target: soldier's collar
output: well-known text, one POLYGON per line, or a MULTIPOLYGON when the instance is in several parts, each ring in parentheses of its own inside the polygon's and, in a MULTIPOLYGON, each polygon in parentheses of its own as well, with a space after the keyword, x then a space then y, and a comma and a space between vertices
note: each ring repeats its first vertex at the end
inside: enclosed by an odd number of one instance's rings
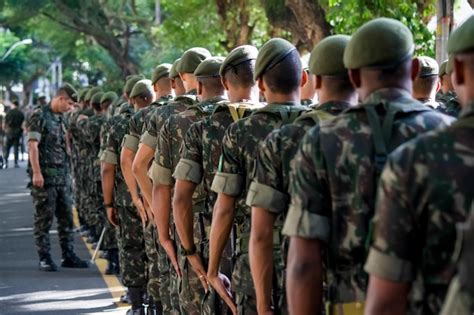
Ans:
POLYGON ((402 98, 408 98, 412 99, 412 95, 406 90, 398 88, 381 88, 371 93, 363 102, 364 103, 369 104, 378 103, 383 100, 388 101, 394 100, 402 98))

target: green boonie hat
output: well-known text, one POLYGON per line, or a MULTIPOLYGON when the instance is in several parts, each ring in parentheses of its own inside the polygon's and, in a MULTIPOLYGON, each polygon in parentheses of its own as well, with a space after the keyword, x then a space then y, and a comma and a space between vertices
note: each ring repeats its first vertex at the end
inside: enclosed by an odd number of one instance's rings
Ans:
POLYGON ((154 84, 159 80, 164 77, 168 77, 172 66, 172 64, 168 63, 164 63, 159 65, 154 69, 152 76, 151 82, 154 84))
POLYGON ((220 69, 224 61, 224 57, 210 57, 201 62, 194 72, 194 76, 201 78, 210 77, 214 77, 219 76, 220 69))
POLYGON ((256 60, 258 54, 258 50, 256 47, 249 45, 242 45, 232 50, 227 56, 221 66, 219 73, 222 77, 226 71, 238 65, 251 60, 256 60))
POLYGON ((469 18, 456 29, 452 32, 448 40, 448 47, 447 49, 449 54, 455 54, 464 52, 474 50, 474 16, 472 16, 469 18))
POLYGON ((445 75, 446 74, 446 70, 448 62, 448 60, 446 60, 442 62, 439 68, 439 76, 441 77, 445 75))
POLYGON ((141 75, 133 75, 135 76, 131 76, 126 82, 124 86, 123 92, 129 96, 133 88, 136 83, 145 78, 141 75))
POLYGON ((86 94, 84 98, 84 101, 90 101, 93 95, 98 92, 102 92, 102 88, 98 87, 94 87, 90 88, 88 92, 86 94))
POLYGON ((102 92, 98 92, 96 93, 92 96, 91 101, 90 99, 91 104, 99 104, 100 106, 101 102, 101 98, 103 97, 104 93, 102 92))
POLYGON ((130 94, 130 98, 134 98, 143 94, 152 94, 154 90, 153 91, 152 81, 147 79, 143 79, 141 80, 140 80, 134 85, 132 90, 130 94))
POLYGON ((179 71, 177 70, 179 62, 180 62, 181 58, 179 58, 175 60, 170 70, 169 74, 169 78, 173 79, 178 76, 179 76, 179 71))
POLYGON ((273 38, 268 41, 263 45, 258 54, 255 67, 254 79, 256 80, 260 77, 266 72, 285 59, 290 53, 296 50, 296 47, 289 42, 281 38, 273 38))
POLYGON ((65 83, 59 88, 62 89, 63 89, 70 98, 75 102, 77 102, 78 94, 78 93, 74 87, 70 84, 69 83, 65 83))
POLYGON ((446 74, 451 75, 451 74, 453 71, 454 59, 454 55, 449 55, 448 61, 446 65, 446 74))
POLYGON ((84 100, 85 96, 89 90, 89 88, 83 88, 85 89, 81 89, 78 93, 78 100, 79 102, 84 100))
POLYGON ((412 33, 404 24, 397 20, 386 18, 378 18, 366 23, 357 30, 353 35, 344 53, 344 64, 347 69, 354 69, 367 68, 380 69, 393 67, 412 56, 415 47, 412 33))
POLYGON ((437 62, 433 58, 425 56, 419 56, 418 59, 420 63, 420 70, 419 77, 422 78, 431 76, 435 76, 439 75, 439 67, 437 62))
POLYGON ((195 48, 188 49, 182 56, 179 62, 178 67, 178 72, 183 73, 193 73, 201 62, 212 55, 210 53, 207 49, 199 47, 193 47, 195 48))
POLYGON ((333 35, 335 36, 330 36, 320 41, 313 49, 309 61, 309 69, 311 73, 320 76, 343 75, 343 74, 347 75, 347 70, 344 65, 343 58, 345 50, 352 37, 345 35, 333 35))
POLYGON ((118 97, 118 96, 115 92, 111 91, 107 91, 109 92, 104 93, 100 101, 101 104, 107 101, 111 102, 112 104, 118 97))

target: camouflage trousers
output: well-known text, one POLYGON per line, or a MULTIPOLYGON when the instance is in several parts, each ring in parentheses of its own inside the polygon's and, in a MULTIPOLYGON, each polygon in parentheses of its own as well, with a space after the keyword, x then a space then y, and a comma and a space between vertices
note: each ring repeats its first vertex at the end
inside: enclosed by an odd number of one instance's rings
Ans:
POLYGON ((149 221, 143 229, 143 233, 145 245, 147 260, 148 260, 147 271, 148 278, 147 289, 148 294, 152 297, 155 303, 161 302, 160 293, 160 282, 159 259, 158 255, 157 246, 156 229, 152 221, 149 221))
POLYGON ((116 205, 116 209, 119 222, 118 231, 119 243, 119 261, 122 279, 123 284, 127 287, 145 287, 147 283, 147 260, 143 235, 143 230, 140 218, 135 207, 129 206, 116 205))
POLYGON ((85 163, 76 163, 75 167, 74 178, 75 205, 77 210, 81 225, 84 224, 89 224, 89 212, 88 210, 90 206, 89 193, 91 183, 87 183, 87 176, 85 175, 86 167, 85 163))
POLYGON ((235 292, 238 314, 243 315, 253 314, 257 315, 257 308, 255 291, 251 274, 249 261, 249 257, 248 253, 238 253, 236 259, 235 266, 233 272, 233 277, 232 282, 235 292))
POLYGON ((70 197, 70 185, 54 185, 52 186, 46 186, 42 188, 36 187, 31 187, 31 194, 33 198, 33 202, 35 207, 34 220, 34 236, 37 249, 40 258, 50 254, 50 241, 49 232, 55 215, 57 219, 57 227, 60 244, 63 256, 73 251, 73 243, 74 237, 73 232, 72 205, 70 197))

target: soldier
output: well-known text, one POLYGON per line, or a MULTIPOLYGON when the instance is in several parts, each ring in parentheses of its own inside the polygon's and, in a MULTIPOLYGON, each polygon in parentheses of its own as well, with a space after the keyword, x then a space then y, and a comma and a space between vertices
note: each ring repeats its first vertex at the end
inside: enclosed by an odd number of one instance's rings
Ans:
POLYGON ((311 73, 316 76, 313 87, 318 93, 320 104, 311 111, 297 118, 295 122, 284 126, 270 133, 259 147, 258 151, 255 177, 249 189, 247 200, 247 205, 252 206, 252 225, 249 249, 251 268, 257 295, 257 307, 259 314, 265 314, 269 312, 282 313, 287 313, 284 279, 286 255, 284 241, 281 235, 281 231, 288 208, 290 199, 288 191, 288 177, 290 168, 299 143, 306 131, 319 122, 331 118, 358 102, 355 90, 352 86, 343 63, 343 53, 351 37, 343 35, 335 35, 323 40, 313 49, 309 63, 311 73), (324 62, 329 60, 333 62, 324 62))
POLYGON ((291 202, 283 232, 290 237, 286 276, 289 311, 293 314, 308 314, 320 312, 322 308, 322 291, 323 277, 328 285, 327 294, 324 298, 329 314, 363 314, 367 277, 363 269, 367 251, 366 246, 370 239, 370 222, 374 212, 376 183, 387 154, 401 144, 425 131, 446 126, 451 120, 447 117, 433 111, 412 98, 412 81, 419 71, 419 62, 411 59, 414 49, 413 36, 408 28, 397 20, 382 18, 367 22, 355 32, 344 52, 344 64, 362 102, 359 106, 349 108, 345 113, 311 128, 303 138, 294 161, 294 167, 290 173, 290 190, 291 202), (323 257, 323 249, 327 243, 327 258, 323 257))
MULTIPOLYGON (((224 89, 220 80, 219 70, 224 58, 218 57, 208 57, 197 66, 192 76, 187 72, 183 77, 184 64, 180 64, 180 70, 185 86, 194 81, 201 102, 194 106, 188 107, 185 111, 170 116, 165 122, 160 130, 153 168, 151 173, 154 184, 158 189, 158 194, 152 198, 158 198, 159 206, 153 209, 162 246, 166 245, 161 240, 169 238, 169 224, 171 216, 171 199, 174 182, 172 175, 179 160, 179 153, 182 140, 187 130, 192 123, 201 120, 212 112, 216 104, 224 100, 224 89)), ((201 302, 205 293, 198 277, 192 270, 186 258, 187 254, 193 254, 194 247, 185 247, 181 246, 179 252, 179 271, 182 275, 179 295, 181 310, 187 314, 201 314, 201 302)), ((196 214, 202 212, 205 206, 205 198, 201 186, 194 196, 192 206, 196 214)), ((185 60, 186 56, 182 56, 181 63, 185 60)), ((169 259, 175 259, 171 255, 169 259)))
POLYGON ((227 303, 234 313, 245 314, 257 314, 254 286, 251 277, 249 263, 248 247, 250 232, 250 207, 245 205, 245 199, 253 174, 257 149, 261 142, 271 131, 293 121, 298 116, 308 108, 300 106, 300 87, 306 83, 306 72, 302 71, 301 63, 298 52, 294 46, 285 40, 278 38, 274 38, 266 43, 260 50, 256 62, 254 77, 258 82, 258 86, 268 103, 264 108, 257 110, 250 116, 231 124, 227 130, 222 142, 223 147, 218 169, 212 184, 212 190, 218 194, 213 216, 213 220, 210 235, 210 257, 208 271, 208 281, 221 297, 227 303), (233 224, 237 240, 234 252, 235 262, 232 278, 232 285, 236 295, 236 305, 232 300, 227 285, 218 274, 222 253, 230 235, 233 224))
POLYGON ((458 96, 455 90, 455 87, 452 80, 453 68, 453 59, 451 55, 447 62, 446 69, 446 75, 443 77, 450 76, 450 85, 452 86, 452 90, 447 91, 439 100, 442 104, 436 109, 440 112, 456 118, 459 116, 461 110, 461 106, 458 99, 458 96))
MULTIPOLYGON (((367 314, 392 314, 406 312, 413 314, 439 314, 448 289, 449 282, 453 277, 452 255, 455 249, 456 237, 456 223, 464 222, 473 206, 474 190, 471 179, 474 174, 474 144, 472 137, 474 110, 474 19, 473 16, 452 33, 448 41, 448 51, 452 56, 454 74, 452 78, 463 107, 459 120, 446 129, 425 134, 403 145, 390 155, 379 184, 377 208, 375 219, 375 237, 365 268, 370 275, 367 303, 367 314)), ((472 277, 468 281, 472 283, 472 277)))
POLYGON ((18 161, 20 145, 20 141, 23 135, 22 125, 24 121, 25 117, 22 111, 18 107, 18 101, 14 101, 11 109, 7 113, 5 117, 6 135, 6 143, 4 155, 5 161, 5 167, 8 168, 8 162, 10 151, 13 146, 14 150, 14 164, 15 168, 19 168, 18 161))
POLYGON ((420 71, 417 77, 414 81, 413 86, 413 91, 412 96, 419 101, 433 109, 436 109, 440 104, 436 100, 436 95, 439 90, 441 85, 439 81, 439 68, 436 60, 426 56, 419 56, 418 59, 420 63, 420 71))
POLYGON ((28 145, 30 154, 31 180, 31 193, 35 207, 34 226, 34 234, 40 260, 39 269, 43 271, 56 271, 57 267, 50 255, 49 231, 55 215, 57 217, 59 238, 62 252, 62 267, 81 268, 88 268, 87 262, 79 259, 73 251, 73 226, 70 193, 69 169, 65 138, 65 125, 62 114, 71 109, 76 100, 77 91, 70 85, 65 83, 57 92, 51 103, 38 109, 33 113, 28 122, 28 145))
MULTIPOLYGON (((181 157, 173 175, 176 180, 173 203, 173 209, 175 221, 183 248, 196 248, 196 252, 187 258, 195 273, 201 276, 201 281, 208 290, 205 280, 209 254, 208 241, 212 211, 218 194, 211 191, 212 181, 216 172, 221 152, 221 143, 226 129, 232 122, 250 114, 251 110, 262 106, 258 103, 258 90, 253 77, 258 50, 252 46, 245 45, 236 48, 230 52, 222 64, 219 71, 222 83, 229 97, 230 104, 221 103, 214 110, 212 115, 194 124, 189 128, 183 141, 181 157), (203 182, 207 203, 206 208, 202 212, 192 215, 192 199, 197 187, 203 182), (194 242, 194 233, 200 233, 196 246, 194 242), (194 216, 194 220, 188 219, 194 216)), ((206 295, 206 300, 202 312, 207 314, 218 313, 225 314, 225 310, 216 299, 215 292, 206 295)), ((231 274, 231 258, 229 254, 221 262, 219 272, 229 278, 231 274)))
POLYGON ((4 148, 4 144, 5 126, 5 118, 6 114, 5 111, 5 107, 1 102, 0 105, 0 170, 3 169, 5 161, 3 154, 4 148))
POLYGON ((316 90, 315 92, 314 85, 314 76, 309 70, 309 68, 307 58, 301 58, 301 60, 303 67, 303 72, 304 70, 307 74, 307 78, 308 76, 307 82, 301 89, 301 104, 305 106, 309 106, 314 105, 314 101, 316 90))
MULTIPOLYGON (((140 217, 132 199, 119 164, 119 157, 124 136, 128 133, 129 123, 134 112, 132 107, 129 103, 127 106, 122 105, 118 115, 112 119, 107 138, 107 146, 105 152, 101 155, 102 169, 102 184, 104 199, 104 205, 106 209, 108 218, 112 225, 118 228, 119 242, 119 259, 123 285, 128 288, 128 295, 131 305, 131 309, 127 312, 134 315, 144 314, 143 301, 143 294, 147 283, 146 268, 147 260, 144 247, 143 232, 140 217)), ((133 76, 128 79, 124 88, 124 96, 128 101, 134 85, 144 77, 138 76, 133 76)))

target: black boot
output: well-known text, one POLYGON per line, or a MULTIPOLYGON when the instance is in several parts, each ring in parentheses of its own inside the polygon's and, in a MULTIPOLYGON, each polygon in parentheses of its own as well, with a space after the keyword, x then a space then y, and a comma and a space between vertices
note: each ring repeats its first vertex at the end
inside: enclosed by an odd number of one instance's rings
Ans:
POLYGON ((105 274, 110 275, 115 274, 119 274, 120 272, 119 268, 118 249, 109 249, 107 252, 107 257, 108 265, 106 271, 105 269, 105 274))
POLYGON ((142 289, 141 287, 128 287, 128 294, 130 299, 131 305, 131 309, 127 310, 127 315, 145 315, 144 311, 142 289))
POLYGON ((39 268, 39 270, 44 271, 57 271, 57 266, 51 258, 50 254, 40 257, 39 268))
POLYGON ((70 252, 70 253, 63 254, 63 258, 62 260, 61 267, 70 268, 88 268, 89 266, 88 262, 84 260, 81 260, 74 252, 70 252))
POLYGON ((91 244, 97 243, 98 241, 98 237, 97 233, 96 228, 95 226, 90 226, 89 229, 89 234, 87 238, 87 242, 91 244))
POLYGON ((155 302, 150 296, 148 306, 147 305, 147 310, 146 314, 149 315, 159 315, 163 314, 162 306, 160 302, 155 302))

